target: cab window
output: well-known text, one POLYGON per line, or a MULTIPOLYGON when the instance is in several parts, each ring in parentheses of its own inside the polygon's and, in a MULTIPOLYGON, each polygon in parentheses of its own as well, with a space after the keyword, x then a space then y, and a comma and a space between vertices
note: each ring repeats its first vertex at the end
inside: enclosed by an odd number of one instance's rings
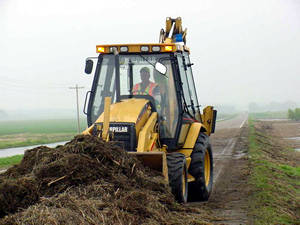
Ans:
POLYGON ((191 63, 189 57, 187 53, 184 53, 184 60, 186 67, 186 72, 188 84, 191 98, 191 100, 196 110, 199 111, 199 106, 198 101, 197 94, 194 81, 193 75, 191 67, 191 63))
POLYGON ((111 54, 107 55, 103 54, 103 62, 99 64, 99 74, 95 73, 94 88, 92 91, 93 95, 90 106, 92 110, 89 110, 92 124, 103 113, 104 107, 104 98, 108 96, 112 96, 112 104, 116 103, 116 95, 125 98, 131 98, 138 95, 129 95, 133 92, 130 88, 131 81, 134 86, 142 82, 141 77, 141 70, 146 67, 150 74, 149 81, 155 84, 156 89, 152 92, 148 94, 140 94, 140 98, 144 95, 151 95, 155 101, 155 105, 159 116, 160 126, 160 137, 163 139, 170 139, 175 137, 178 123, 179 112, 179 108, 175 86, 175 82, 173 74, 172 64, 168 54, 148 54, 142 55, 128 54, 119 54, 119 63, 116 63, 116 59, 114 55, 111 54), (160 74, 154 67, 155 63, 160 60, 166 66, 167 70, 166 74, 160 74), (116 71, 116 64, 119 64, 119 77, 116 71), (119 79, 116 78, 117 75, 119 79))
POLYGON ((108 55, 105 57, 103 57, 103 59, 100 70, 100 73, 98 77, 98 81, 96 81, 95 93, 92 105, 91 112, 91 121, 92 123, 96 121, 96 120, 104 110, 104 98, 107 97, 112 97, 112 102, 113 104, 116 100, 115 93, 115 59, 113 55, 108 55))
MULTIPOLYGON (((177 57, 179 70, 180 74, 181 82, 182 82, 183 96, 187 107, 189 108, 191 105, 191 98, 189 90, 189 86, 186 73, 183 62, 183 58, 181 54, 178 54, 177 57)), ((184 104, 184 101, 183 102, 184 104)))

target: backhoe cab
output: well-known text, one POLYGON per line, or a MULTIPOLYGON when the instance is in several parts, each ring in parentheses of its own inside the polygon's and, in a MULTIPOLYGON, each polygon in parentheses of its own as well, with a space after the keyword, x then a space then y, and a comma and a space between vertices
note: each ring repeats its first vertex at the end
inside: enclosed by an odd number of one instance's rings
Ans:
MULTIPOLYGON (((165 32, 162 28, 160 35, 160 43, 152 44, 133 44, 97 45, 96 50, 98 54, 94 77, 87 108, 88 127, 83 133, 87 135, 96 135, 106 141, 113 141, 131 154, 135 155, 150 167, 161 171, 170 185, 175 198, 180 202, 186 202, 188 198, 192 200, 207 200, 212 190, 213 170, 212 150, 209 141, 209 135, 214 132, 216 113, 212 106, 206 107, 201 114, 194 82, 189 55, 189 49, 185 46, 186 30, 182 31, 180 18, 175 19, 167 18, 165 32)), ((95 58, 87 58, 85 72, 91 74, 95 58)))

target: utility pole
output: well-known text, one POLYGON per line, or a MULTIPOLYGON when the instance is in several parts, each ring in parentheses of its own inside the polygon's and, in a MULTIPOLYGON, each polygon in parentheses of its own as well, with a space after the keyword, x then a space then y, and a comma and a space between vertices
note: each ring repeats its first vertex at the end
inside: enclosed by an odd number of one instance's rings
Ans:
POLYGON ((78 85, 77 83, 75 87, 69 87, 69 89, 76 89, 76 95, 77 109, 77 115, 78 129, 78 133, 80 133, 80 127, 79 112, 79 106, 78 93, 78 89, 82 89, 85 87, 78 87, 78 85))

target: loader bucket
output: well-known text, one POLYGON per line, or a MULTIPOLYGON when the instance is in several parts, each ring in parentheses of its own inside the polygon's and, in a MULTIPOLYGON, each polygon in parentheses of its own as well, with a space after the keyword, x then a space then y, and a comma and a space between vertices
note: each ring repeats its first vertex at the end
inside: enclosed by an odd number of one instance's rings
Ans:
POLYGON ((164 152, 128 152, 129 154, 134 155, 146 166, 150 168, 158 171, 162 173, 166 181, 168 182, 168 170, 166 157, 166 153, 164 152))

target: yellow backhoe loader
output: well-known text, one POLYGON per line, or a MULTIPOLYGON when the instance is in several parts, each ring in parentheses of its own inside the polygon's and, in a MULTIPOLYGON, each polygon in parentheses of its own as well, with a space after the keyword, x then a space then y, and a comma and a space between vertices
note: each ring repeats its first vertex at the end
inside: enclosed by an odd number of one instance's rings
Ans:
POLYGON ((186 39, 187 29, 183 31, 181 17, 174 19, 166 18, 166 28, 160 31, 159 43, 149 44, 123 44, 101 45, 96 46, 97 57, 89 57, 86 61, 85 71, 88 75, 94 71, 94 78, 91 91, 87 92, 84 111, 87 115, 88 127, 83 133, 87 135, 94 135, 106 141, 113 141, 131 154, 136 155, 145 165, 162 172, 170 186, 173 193, 178 202, 208 200, 212 190, 213 178, 213 165, 212 150, 209 140, 210 134, 214 132, 217 111, 211 106, 207 106, 201 114, 192 72, 192 64, 189 57, 190 52, 186 45, 186 39), (93 70, 93 61, 97 61, 96 66, 93 70))

